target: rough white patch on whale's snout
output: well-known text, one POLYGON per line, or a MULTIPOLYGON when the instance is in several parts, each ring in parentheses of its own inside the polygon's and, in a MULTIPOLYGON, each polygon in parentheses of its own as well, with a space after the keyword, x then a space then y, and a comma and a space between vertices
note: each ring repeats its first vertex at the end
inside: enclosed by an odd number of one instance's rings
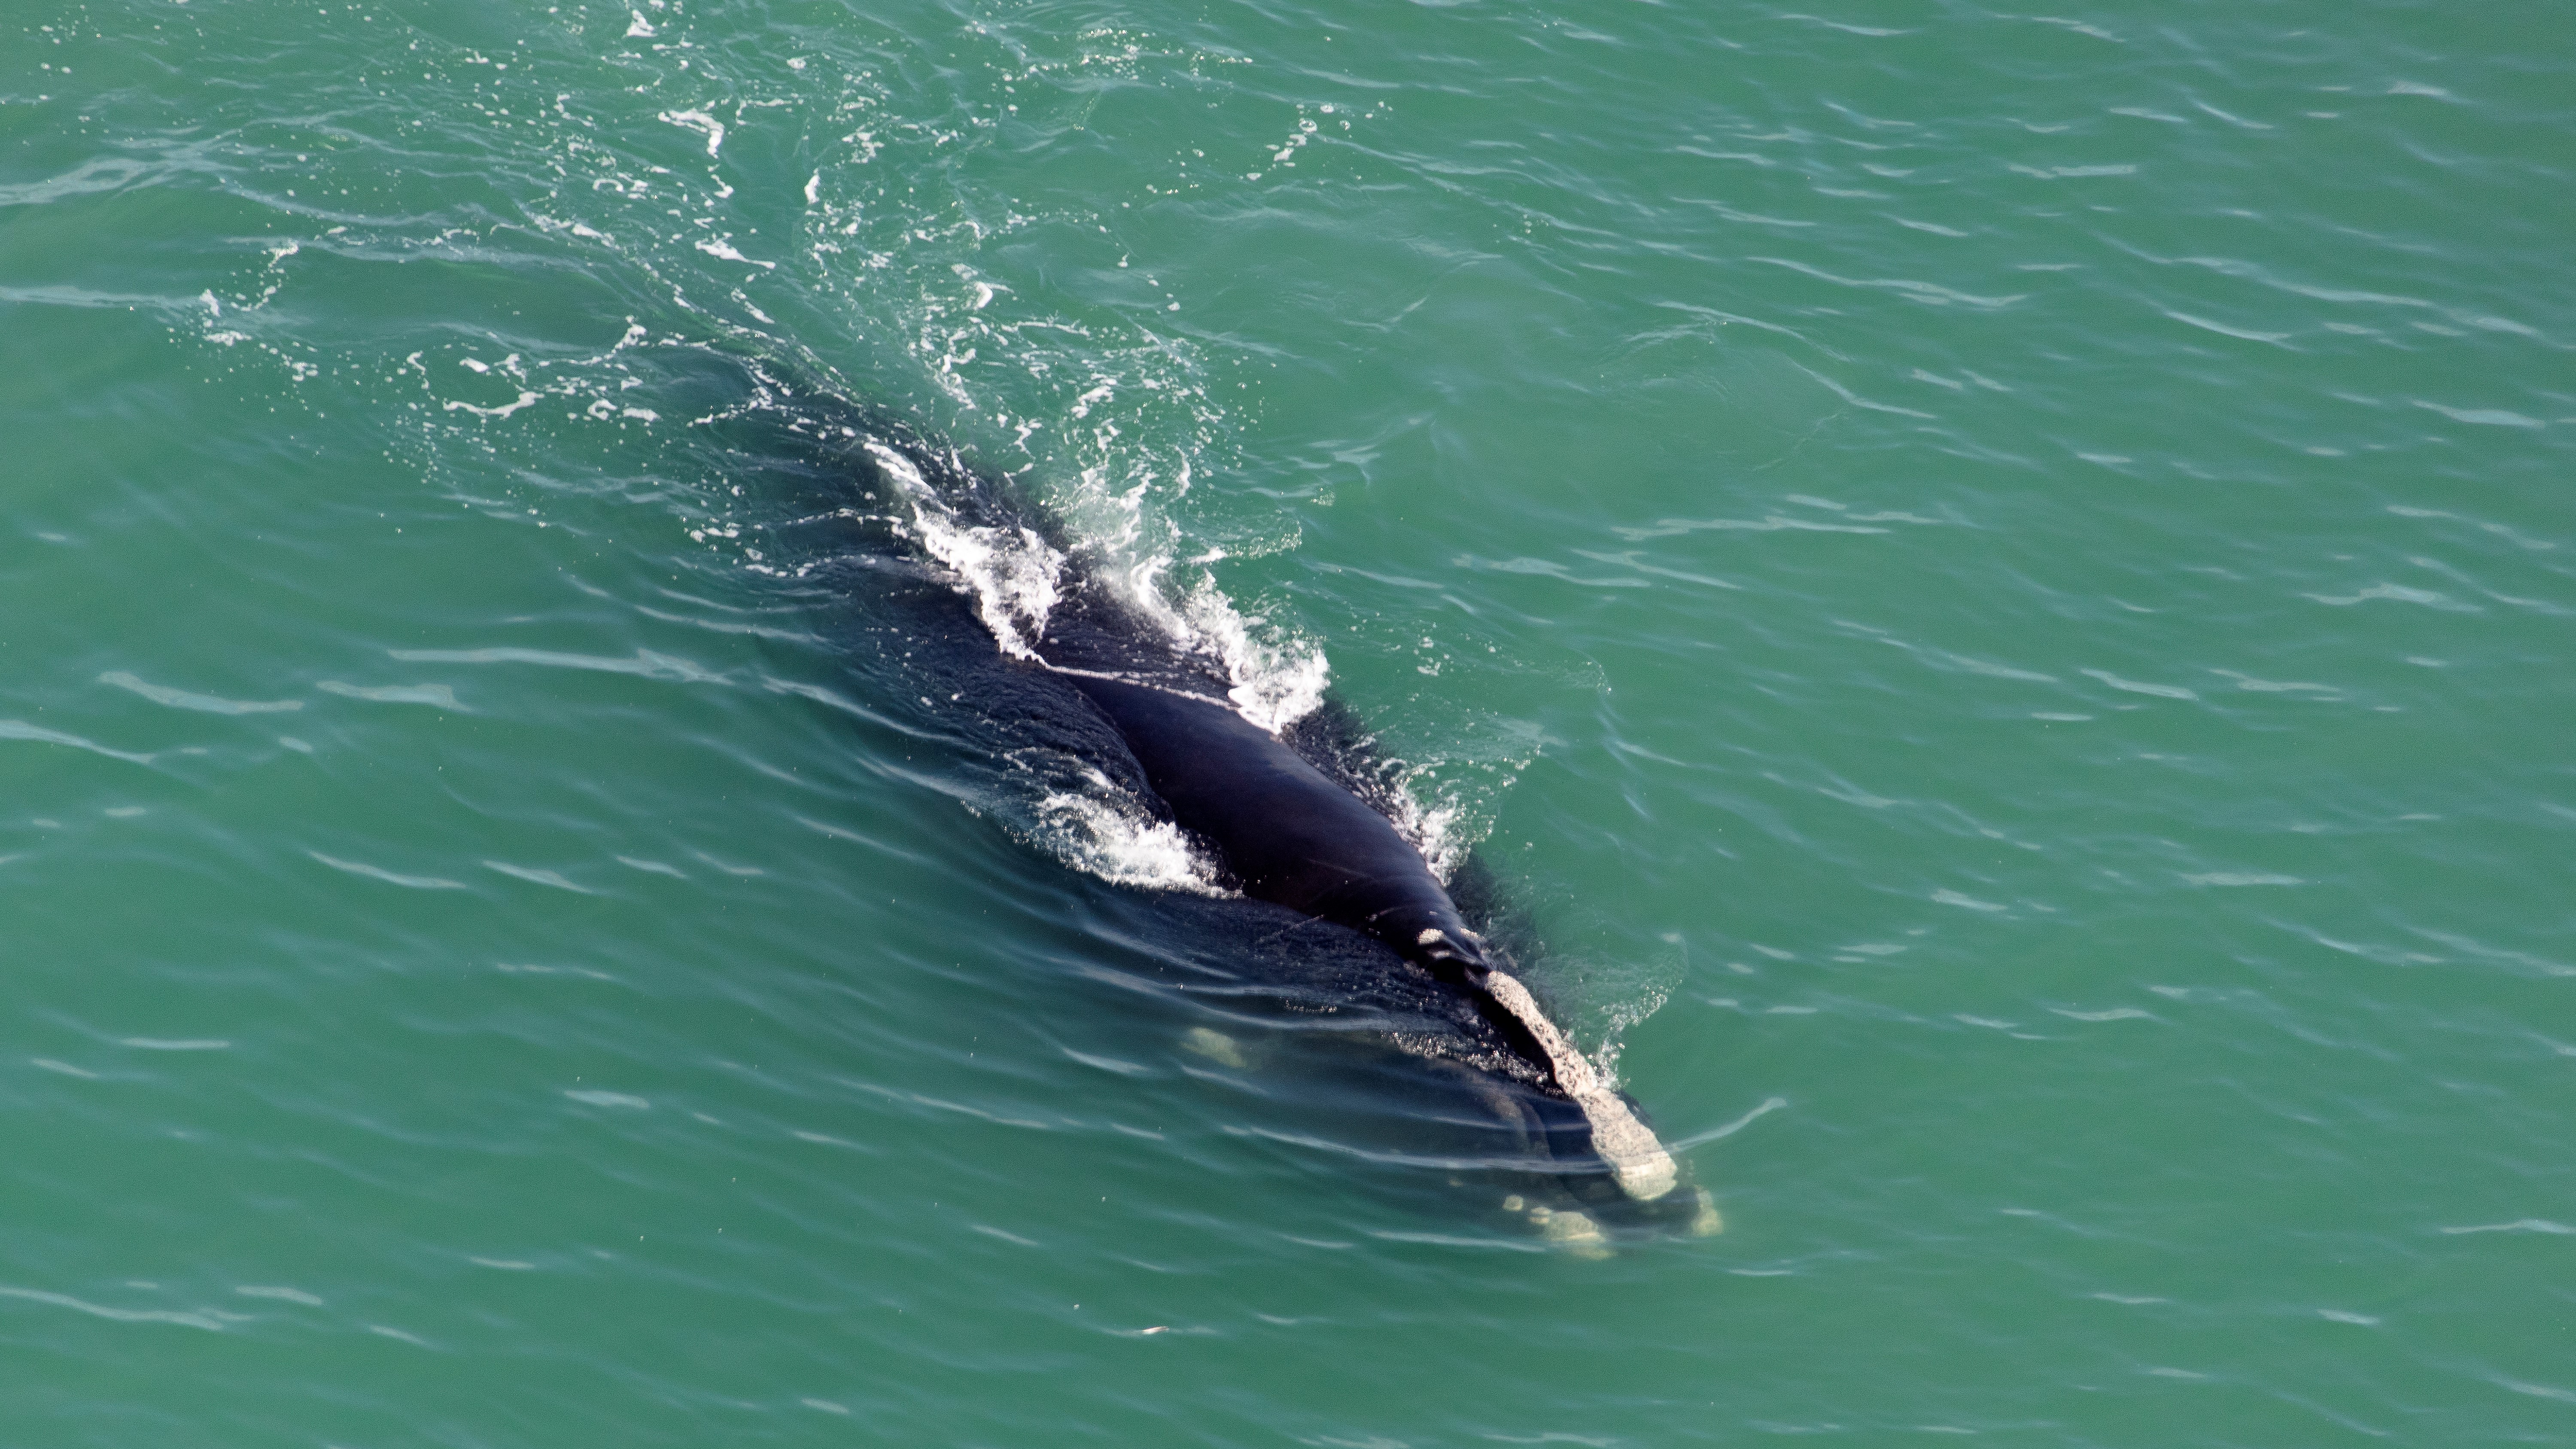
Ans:
POLYGON ((1584 1114, 1590 1127, 1594 1148, 1609 1167, 1618 1186, 1632 1199, 1651 1202, 1670 1192, 1678 1182, 1677 1166, 1653 1133, 1545 1016, 1525 986, 1512 976, 1498 970, 1488 972, 1484 984, 1487 991, 1528 1029, 1547 1055, 1556 1081, 1584 1114))

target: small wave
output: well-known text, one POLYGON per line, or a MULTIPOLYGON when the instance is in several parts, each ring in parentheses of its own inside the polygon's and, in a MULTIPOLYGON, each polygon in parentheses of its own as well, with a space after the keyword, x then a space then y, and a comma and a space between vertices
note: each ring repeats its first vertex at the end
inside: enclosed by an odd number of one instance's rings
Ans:
POLYGON ((468 889, 463 883, 436 877, 406 875, 364 863, 345 860, 308 850, 307 854, 316 861, 337 870, 407 888, 433 890, 468 889))
POLYGON ((0 740, 17 740, 65 745, 127 762, 148 765, 154 761, 151 754, 120 751, 81 737, 15 720, 0 720, 0 740))
POLYGON ((163 1310, 128 1310, 94 1303, 65 1294, 0 1284, 0 1296, 65 1308, 95 1317, 118 1322, 175 1324, 211 1331, 222 1331, 224 1325, 210 1313, 163 1310))
POLYGON ((301 700, 255 701, 235 700, 152 684, 127 671, 112 671, 99 675, 99 682, 127 690, 155 703, 169 707, 200 712, 233 715, 299 711, 305 706, 301 700))

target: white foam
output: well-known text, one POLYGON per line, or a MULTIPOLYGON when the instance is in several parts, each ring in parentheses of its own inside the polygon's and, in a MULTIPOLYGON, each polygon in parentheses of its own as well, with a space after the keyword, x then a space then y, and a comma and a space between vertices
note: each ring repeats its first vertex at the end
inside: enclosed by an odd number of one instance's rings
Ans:
POLYGON ((1631 1198, 1650 1202, 1670 1192, 1679 1180, 1676 1166, 1662 1144, 1597 1073, 1590 1062, 1548 1020, 1522 982, 1501 971, 1491 971, 1485 981, 1486 990, 1528 1029, 1547 1055, 1557 1083, 1583 1112, 1591 1128, 1594 1147, 1610 1168, 1619 1187, 1631 1198))
POLYGON ((1425 772, 1415 769, 1391 793, 1394 809, 1393 822, 1402 836, 1422 855, 1430 871, 1446 885, 1475 842, 1456 829, 1460 811, 1454 802, 1425 807, 1409 788, 1412 779, 1425 772))
MULTIPOLYGON (((1220 670, 1238 711, 1274 733, 1319 707, 1330 671, 1323 651, 1309 641, 1245 616, 1204 571, 1228 555, 1185 538, 1163 507, 1189 494, 1216 412, 1196 377, 1186 344, 1148 335, 1141 345, 1061 349, 1063 336, 1092 339, 1088 328, 1015 319, 993 305, 1000 290, 961 261, 958 294, 927 299, 922 336, 938 338, 939 355, 922 354, 943 390, 1009 420, 989 399, 977 400, 961 367, 981 352, 1008 351, 1064 382, 1046 433, 1065 441, 1040 460, 1049 474, 1066 481, 1042 501, 1067 527, 1085 570, 1180 651, 1220 670), (1173 437, 1174 422, 1192 425, 1193 441, 1173 437)), ((1063 557, 1029 539, 1010 550, 1062 567, 1063 557)), ((1039 427, 1033 424, 1018 429, 1023 445, 1039 427)), ((900 479, 911 472, 887 462, 900 479)), ((1009 652, 1015 641, 996 630, 1009 652)))
POLYGON ((716 157, 727 131, 726 126, 705 112, 698 110, 659 113, 658 119, 670 124, 698 131, 707 138, 707 155, 716 157))
POLYGON ((503 419, 538 402, 542 398, 542 393, 523 389, 513 402, 495 408, 487 408, 456 400, 443 401, 442 407, 448 411, 464 411, 488 418, 503 419))
MULTIPOLYGON (((1249 721, 1274 734, 1320 707, 1331 674, 1324 650, 1306 639, 1251 622, 1204 572, 1176 597, 1171 581, 1179 540, 1176 530, 1149 524, 1143 504, 1153 479, 1116 493, 1105 490, 1095 471, 1087 475, 1079 520, 1096 541, 1088 546, 1097 557, 1097 572, 1134 612, 1160 630, 1179 652, 1202 659, 1223 669, 1232 705, 1249 721)), ((1198 569, 1224 558, 1222 551, 1211 551, 1190 562, 1198 569)), ((1180 487, 1187 488, 1186 465, 1180 487)))
POLYGON ((1116 884, 1221 897, 1233 894, 1219 885, 1220 871, 1176 825, 1147 816, 1104 776, 1090 771, 1090 793, 1053 792, 1038 802, 1039 842, 1071 866, 1116 884))
POLYGON ((777 264, 770 261, 751 258, 740 252, 726 239, 701 239, 694 244, 696 249, 722 260, 732 261, 774 270, 777 264))
MULTIPOLYGON (((1175 605, 1164 582, 1174 560, 1167 538, 1147 547, 1143 497, 1147 485, 1110 494, 1093 475, 1073 512, 1094 540, 1095 572, 1138 615, 1166 635, 1176 649, 1222 666, 1230 683, 1229 698, 1247 719, 1274 734, 1321 705, 1330 667, 1321 649, 1296 638, 1259 634, 1211 580, 1203 579, 1175 605)), ((868 450, 912 506, 915 537, 976 601, 978 615, 1005 654, 1037 662, 1048 617, 1058 600, 1067 556, 1025 525, 1015 530, 965 523, 902 453, 872 442, 868 450)))
POLYGON ((1043 637, 1046 620, 1059 596, 1058 583, 1065 557, 1025 525, 1016 531, 963 523, 911 462, 893 449, 871 441, 867 449, 913 506, 915 536, 928 553, 952 572, 976 601, 979 616, 1005 654, 1037 662, 1036 641, 1043 637))
POLYGON ((1299 637, 1257 632, 1211 580, 1204 580, 1186 599, 1181 615, 1197 644, 1223 662, 1231 684, 1229 697, 1246 718, 1275 734, 1321 706, 1329 679, 1329 663, 1321 648, 1299 637))

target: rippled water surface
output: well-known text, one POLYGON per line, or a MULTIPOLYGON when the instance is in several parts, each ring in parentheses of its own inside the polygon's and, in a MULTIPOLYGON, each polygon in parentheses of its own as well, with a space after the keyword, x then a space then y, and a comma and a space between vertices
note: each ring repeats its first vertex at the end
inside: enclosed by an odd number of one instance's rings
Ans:
POLYGON ((2040 14, 1867 0, 1811 13, 1716 5, 574 3, 7 0, 0 8, 0 1110, 0 1440, 33 1445, 1657 1444, 1964 1434, 2042 1445, 2539 1444, 2576 1440, 2576 774, 2570 767, 2576 417, 2576 64, 2553 6, 2213 5, 2040 14), (1225 989, 1229 964, 1284 948, 1097 782, 1017 771, 986 709, 856 580, 833 511, 865 510, 813 439, 855 417, 951 440, 1171 602, 1283 719, 1330 687, 1375 735, 1427 850, 1493 871, 1542 998, 1683 1150, 1727 1230, 1570 1252, 1432 1140, 1458 1095, 1225 989))

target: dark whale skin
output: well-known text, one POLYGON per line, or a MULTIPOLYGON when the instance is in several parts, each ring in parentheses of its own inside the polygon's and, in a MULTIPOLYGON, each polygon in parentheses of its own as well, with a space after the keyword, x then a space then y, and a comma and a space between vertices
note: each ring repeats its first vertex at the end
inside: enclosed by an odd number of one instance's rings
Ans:
POLYGON ((1539 1070, 1546 1092, 1503 1099, 1547 1154, 1563 1164, 1606 1166, 1617 1187, 1587 1171, 1566 1187, 1595 1209, 1616 1207, 1641 1222, 1661 1218, 1701 1233, 1718 1220, 1704 1192, 1676 1192, 1676 1165, 1633 1114, 1633 1101, 1604 1088, 1589 1066, 1575 1056, 1569 1082, 1562 1037, 1537 1014, 1526 988, 1495 966, 1424 858, 1387 817, 1228 704, 1188 691, 1064 670, 1064 674, 1117 727, 1151 788, 1179 824, 1215 845, 1246 895, 1371 935, 1466 998, 1522 1061, 1539 1070), (1615 1159, 1601 1149, 1605 1126, 1625 1148, 1615 1159))
POLYGON ((1525 1025, 1484 988, 1489 968, 1479 941, 1423 858, 1388 819, 1228 705, 1165 688, 1079 674, 1068 677, 1114 724, 1177 823, 1215 845, 1246 895, 1361 931, 1468 996, 1524 1059, 1545 1070, 1549 1059, 1525 1025))
POLYGON ((866 435, 845 424, 842 435, 863 440, 834 459, 861 462, 870 505, 884 492, 911 505, 911 518, 843 508, 828 517, 892 526, 876 551, 910 556, 898 583, 933 584, 951 600, 941 638, 983 633, 1001 647, 988 675, 948 694, 1047 741, 1210 847, 1244 897, 1371 938, 1473 1012, 1492 1035, 1464 1055, 1399 1038, 1398 1049, 1449 1064, 1481 1084, 1477 1103, 1552 1166, 1558 1188, 1593 1213, 1613 1211, 1622 1225, 1714 1231, 1717 1219, 1707 1191, 1678 1192, 1678 1167, 1634 1109, 1546 1016, 1513 965, 1478 935, 1430 865, 1381 808, 1385 782, 1355 776, 1353 762, 1367 758, 1365 738, 1338 738, 1331 705, 1281 737, 1246 718, 1228 699, 1228 669, 1127 596, 1118 573, 1009 487, 901 426, 874 420, 866 435), (1053 553, 1045 600, 989 596, 980 576, 941 553, 936 530, 975 534, 986 548, 1042 544, 1053 553))

